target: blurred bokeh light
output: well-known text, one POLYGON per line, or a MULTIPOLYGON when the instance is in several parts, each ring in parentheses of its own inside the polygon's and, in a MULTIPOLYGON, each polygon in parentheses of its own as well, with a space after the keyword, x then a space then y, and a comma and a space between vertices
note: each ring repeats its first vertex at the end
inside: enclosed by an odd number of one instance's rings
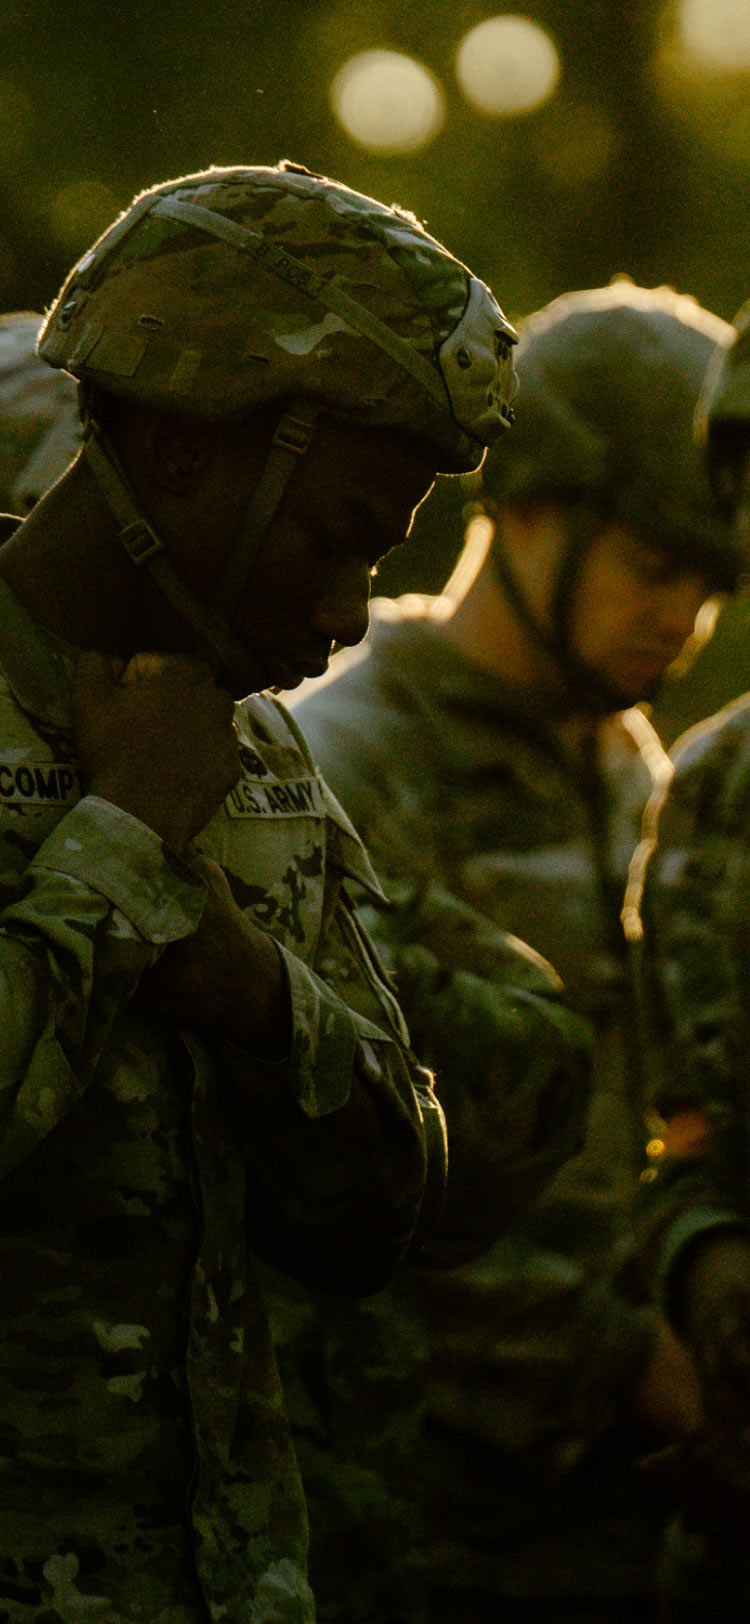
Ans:
POLYGON ((384 155, 410 154, 419 151, 432 141, 441 129, 445 118, 445 100, 441 86, 429 69, 414 58, 392 50, 375 49, 359 53, 348 60, 336 75, 331 88, 331 102, 336 116, 349 137, 365 150, 384 155))
POLYGON ((687 128, 690 134, 725 162, 750 168, 750 0, 674 0, 662 13, 660 50, 656 61, 662 94, 676 119, 687 128))
POLYGON ((515 117, 532 111, 543 104, 553 93, 560 77, 560 62, 557 50, 550 36, 540 26, 524 16, 507 14, 488 18, 470 30, 461 41, 456 56, 456 68, 459 84, 468 101, 481 112, 494 117, 515 117))
POLYGON ((708 68, 718 71, 750 70, 750 0, 680 0, 678 11, 678 30, 686 52, 708 68))

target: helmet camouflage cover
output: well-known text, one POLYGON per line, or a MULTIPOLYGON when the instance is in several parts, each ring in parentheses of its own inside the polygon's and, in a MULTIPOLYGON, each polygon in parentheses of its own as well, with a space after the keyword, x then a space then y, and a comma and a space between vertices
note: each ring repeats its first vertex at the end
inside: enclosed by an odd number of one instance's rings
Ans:
POLYGON ((40 357, 84 382, 158 408, 208 419, 238 416, 267 401, 305 396, 329 414, 358 424, 391 426, 433 443, 445 470, 472 469, 512 419, 514 333, 488 289, 407 214, 293 165, 274 168, 213 169, 156 187, 137 199, 72 271, 48 317, 39 345, 40 357))
POLYGON ((707 372, 696 415, 698 430, 727 422, 743 422, 750 425, 750 299, 735 316, 729 342, 716 351, 707 372))
POLYGON ((707 449, 709 472, 718 502, 726 513, 739 519, 741 506, 747 523, 747 463, 750 450, 750 301, 746 301, 735 317, 730 345, 716 351, 708 368, 696 413, 696 428, 699 441, 707 449))
POLYGON ((47 488, 62 475, 80 447, 81 429, 77 408, 75 383, 67 376, 54 374, 37 359, 36 344, 43 317, 32 312, 18 311, 0 316, 0 511, 21 515, 27 513, 47 488))
POLYGON ((522 323, 517 361, 521 390, 510 456, 500 446, 487 458, 481 474, 485 491, 497 501, 565 495, 588 502, 604 519, 631 527, 636 533, 674 551, 690 565, 705 567, 718 582, 733 583, 738 567, 737 546, 718 512, 694 431, 694 415, 706 369, 718 345, 723 353, 732 337, 732 327, 688 297, 666 286, 646 290, 621 277, 608 286, 565 294, 522 323))

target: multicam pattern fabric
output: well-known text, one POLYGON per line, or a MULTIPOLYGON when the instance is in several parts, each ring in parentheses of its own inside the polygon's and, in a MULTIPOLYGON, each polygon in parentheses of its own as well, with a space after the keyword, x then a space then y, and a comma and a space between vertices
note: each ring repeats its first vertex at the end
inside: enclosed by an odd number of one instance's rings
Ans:
POLYGON ((746 301, 733 319, 734 334, 728 347, 717 352, 707 373, 696 413, 697 426, 702 437, 713 428, 726 424, 747 423, 750 418, 750 301, 746 301))
MULTIPOLYGON (((632 898, 640 898, 640 933, 636 945, 641 973, 649 1094, 664 1152, 643 1194, 638 1223, 639 1265, 645 1275, 660 1282, 666 1311, 680 1321, 675 1288, 686 1245, 713 1231, 750 1224, 750 1097, 746 1080, 750 1031, 748 903, 750 889, 750 696, 745 696, 687 733, 675 751, 675 771, 668 795, 653 799, 633 875, 632 898)), ((685 1509, 672 1527, 663 1562, 662 1586, 677 1610, 689 1601, 707 1619, 744 1620, 750 1597, 750 1570, 747 1557, 747 1480, 721 1446, 710 1455, 710 1434, 694 1467, 696 1482, 685 1481, 685 1509)))
POLYGON ((641 940, 638 944, 649 1045, 649 1102, 664 1121, 674 1125, 666 1141, 675 1151, 665 1157, 644 1207, 644 1238, 649 1231, 651 1254, 659 1243, 664 1276, 688 1238, 733 1213, 748 1213, 748 1154, 750 1119, 746 1080, 750 1009, 746 976, 750 882, 750 697, 745 696, 687 733, 675 752, 675 773, 667 796, 656 796, 648 812, 644 840, 633 867, 633 901, 640 895, 641 940))
POLYGON ((303 395, 337 417, 368 425, 386 425, 428 439, 442 449, 448 468, 474 468, 508 422, 515 381, 510 353, 516 336, 488 289, 419 226, 414 217, 318 176, 286 168, 213 170, 165 184, 142 196, 72 271, 50 315, 39 345, 41 358, 103 388, 166 409, 212 418, 230 417, 265 402, 303 395), (448 343, 455 334, 457 355, 448 343))
POLYGON ((367 916, 399 977, 399 991, 418 1052, 433 1058, 452 1143, 446 1220, 433 1251, 451 1269, 410 1271, 372 1308, 358 1306, 355 1325, 324 1317, 275 1311, 313 1529, 312 1563, 326 1620, 423 1619, 427 1585, 450 1591, 471 1617, 472 1593, 548 1599, 548 1603, 645 1594, 662 1514, 635 1468, 639 1439, 624 1406, 654 1335, 652 1311, 623 1302, 608 1283, 611 1252, 628 1232, 628 1204, 642 1164, 643 1135, 626 1048, 632 1016, 619 911, 644 801, 669 762, 639 712, 598 730, 582 765, 572 766, 562 740, 502 684, 452 651, 425 607, 377 604, 369 643, 342 661, 343 675, 310 691, 295 710, 314 753, 361 831, 396 908, 367 916), (513 955, 505 930, 526 938, 563 976, 564 1002, 545 1001, 543 967, 513 955), (578 1155, 589 1082, 575 1055, 576 1010, 591 1019, 596 1041, 593 1095, 578 1155), (404 1503, 411 1495, 418 1563, 404 1553, 404 1503), (384 1440, 398 1437, 397 1473, 389 1478, 384 1440), (385 1571, 403 1573, 397 1607, 385 1571), (534 1150, 548 1157, 542 1180, 534 1179, 534 1150), (345 1545, 357 1555, 348 1570, 338 1560, 345 1545))
POLYGON ((252 1114, 252 1089, 263 1068, 227 1042, 211 1047, 155 1015, 139 983, 163 947, 195 930, 204 902, 203 881, 143 824, 81 789, 71 740, 71 649, 44 634, 3 586, 0 591, 3 642, 0 681, 0 1231, 2 1315, 0 1342, 0 1619, 6 1624, 184 1624, 311 1624, 315 1609, 307 1581, 304 1503, 251 1247, 276 1258, 274 1236, 317 1284, 337 1281, 336 1255, 310 1261, 320 1220, 341 1230, 351 1288, 352 1196, 379 1179, 384 1203, 368 1214, 362 1252, 405 1248, 419 1215, 425 1160, 419 1100, 431 1107, 426 1075, 411 1061, 399 1011, 346 900, 345 880, 378 890, 360 843, 315 771, 293 724, 274 699, 259 695, 236 709, 244 775, 199 839, 202 850, 222 864, 238 904, 278 941, 286 964, 294 1012, 291 1061, 264 1076, 284 1091, 285 1110, 317 1120, 344 1103, 353 1085, 366 1087, 381 1131, 377 1141, 305 1159, 292 1143, 278 1145, 252 1114))

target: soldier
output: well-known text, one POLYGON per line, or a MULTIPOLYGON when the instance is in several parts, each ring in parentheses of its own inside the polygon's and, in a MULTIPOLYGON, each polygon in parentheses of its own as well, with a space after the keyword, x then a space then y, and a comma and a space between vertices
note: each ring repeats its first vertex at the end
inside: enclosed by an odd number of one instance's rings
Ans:
MULTIPOLYGON (((659 1279, 665 1311, 696 1357, 706 1421, 681 1461, 682 1512, 667 1540, 662 1580, 665 1624, 747 1619, 750 1602, 750 1567, 746 1550, 750 1489, 750 1121, 748 961, 748 904, 750 897, 750 696, 746 695, 687 733, 675 751, 675 771, 668 797, 654 797, 633 876, 634 901, 642 891, 641 917, 634 920, 643 962, 644 1005, 650 1021, 650 1096, 661 1117, 658 1171, 643 1203, 641 1242, 648 1273, 659 1279)), ((750 549, 750 307, 747 303, 736 318, 733 344, 715 354, 696 417, 718 506, 736 526, 737 547, 747 561, 750 549)))
POLYGON ((346 899, 349 880, 381 894, 351 825, 317 774, 297 728, 266 689, 325 669, 333 642, 354 644, 366 630, 370 570, 383 551, 401 541, 437 470, 473 469, 510 420, 513 333, 489 291, 408 216, 296 167, 210 169, 140 196, 71 272, 40 335, 41 358, 78 379, 85 418, 84 450, 3 547, 0 559, 0 855, 0 1050, 3 1288, 0 1424, 0 1611, 6 1620, 120 1624, 311 1623, 304 1507, 252 1253, 332 1292, 374 1292, 434 1215, 444 1167, 444 1132, 428 1074, 413 1061, 399 1009, 346 899))
POLYGON ((0 317, 0 514, 27 514, 45 490, 61 476, 81 448, 81 424, 77 409, 75 382, 66 373, 50 371, 38 358, 35 348, 43 317, 31 312, 13 312, 0 317))
MULTIPOLYGON (((395 1339, 408 1312, 422 1329, 426 1407, 419 1446, 427 1508, 421 1560, 431 1624, 484 1624, 488 1621, 642 1620, 650 1614, 652 1561, 665 1510, 660 1493, 638 1473, 638 1457, 651 1443, 692 1425, 696 1401, 690 1360, 650 1306, 628 1302, 607 1282, 612 1258, 629 1234, 629 1205, 643 1162, 643 1132, 628 1045, 633 1020, 619 910, 645 796, 670 770, 654 733, 634 701, 651 696, 690 632, 703 599, 734 582, 738 564, 730 532, 716 517, 690 425, 707 359, 731 330, 688 298, 620 281, 611 287, 564 296, 524 324, 519 353, 520 394, 510 456, 497 446, 483 468, 483 499, 495 522, 487 559, 461 601, 377 606, 369 644, 296 708, 314 753, 364 837, 395 910, 370 918, 398 980, 416 1048, 435 1066, 451 1140, 472 1112, 479 1157, 473 1204, 446 1210, 461 1241, 485 1228, 483 1255, 441 1275, 414 1271, 376 1304, 381 1342, 390 1301, 395 1339), (592 1021, 596 1040, 594 1087, 585 1146, 526 1207, 506 1235, 488 1192, 502 1184, 490 1022, 475 1030, 465 1017, 455 971, 470 963, 471 924, 461 939, 434 930, 435 887, 474 917, 474 950, 494 927, 520 934, 560 972, 569 1006, 592 1021)), ((386 1607, 356 1612, 336 1592, 331 1483, 353 1480, 337 1455, 333 1379, 345 1365, 342 1330, 327 1362, 332 1374, 320 1400, 324 1355, 311 1356, 311 1335, 292 1358, 300 1457, 310 1493, 314 1564, 327 1619, 399 1617, 386 1607)), ((485 1005, 491 1005, 493 967, 484 962, 485 1005)), ((339 1427, 346 1446, 357 1431, 345 1415, 339 1427)), ((449 1261, 451 1233, 438 1236, 449 1261)))

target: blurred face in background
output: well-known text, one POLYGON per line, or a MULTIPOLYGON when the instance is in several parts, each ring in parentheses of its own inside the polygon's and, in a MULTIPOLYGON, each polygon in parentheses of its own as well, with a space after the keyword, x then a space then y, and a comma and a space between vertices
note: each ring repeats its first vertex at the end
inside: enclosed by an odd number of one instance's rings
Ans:
POLYGON ((624 705, 652 697, 693 630, 699 609, 717 587, 702 571, 688 567, 673 551, 618 524, 611 524, 599 531, 586 555, 575 591, 570 623, 570 645, 579 659, 603 678, 611 689, 621 694, 624 705))

